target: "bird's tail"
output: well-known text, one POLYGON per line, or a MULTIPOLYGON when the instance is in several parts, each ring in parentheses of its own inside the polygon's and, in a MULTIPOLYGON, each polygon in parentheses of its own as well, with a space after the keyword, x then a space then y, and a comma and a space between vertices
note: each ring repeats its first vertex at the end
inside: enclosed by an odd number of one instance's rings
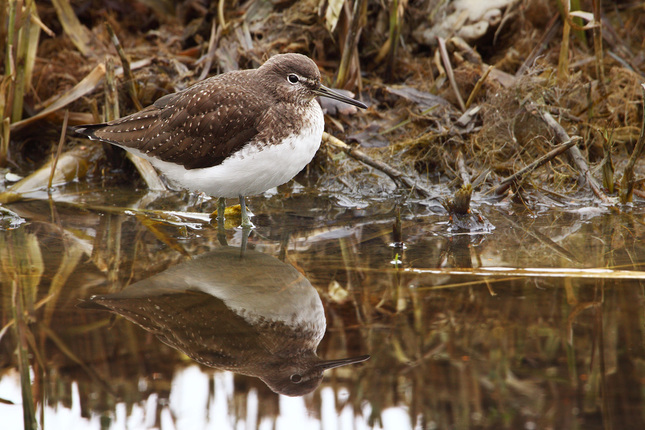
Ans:
POLYGON ((94 124, 75 126, 71 128, 78 134, 83 135, 91 139, 96 140, 102 140, 95 136, 95 132, 100 129, 106 126, 106 123, 99 124, 94 124))

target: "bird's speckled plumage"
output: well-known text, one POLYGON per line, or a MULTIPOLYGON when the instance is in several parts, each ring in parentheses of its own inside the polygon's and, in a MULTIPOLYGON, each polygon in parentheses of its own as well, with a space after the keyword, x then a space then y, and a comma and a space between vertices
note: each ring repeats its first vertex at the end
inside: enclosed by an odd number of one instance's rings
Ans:
POLYGON ((147 159, 172 182, 184 188, 205 193, 215 197, 229 197, 258 194, 288 181, 310 162, 319 147, 324 126, 322 110, 314 97, 318 95, 336 98, 364 107, 360 102, 338 96, 321 85, 319 69, 312 60, 300 54, 283 54, 274 56, 257 69, 230 72, 204 80, 183 91, 162 97, 152 105, 134 114, 108 123, 76 127, 78 132, 94 139, 112 143, 147 159))

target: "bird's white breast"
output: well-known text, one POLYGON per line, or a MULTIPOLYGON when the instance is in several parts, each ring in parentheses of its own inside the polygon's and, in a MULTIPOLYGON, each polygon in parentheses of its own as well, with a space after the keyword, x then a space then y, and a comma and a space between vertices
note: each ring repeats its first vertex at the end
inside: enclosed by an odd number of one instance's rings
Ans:
POLYGON ((193 169, 188 170, 181 166, 137 153, 145 157, 174 184, 193 191, 203 192, 213 197, 236 197, 240 195, 256 195, 289 181, 311 161, 320 145, 324 126, 324 119, 322 111, 316 100, 312 101, 316 108, 305 110, 304 126, 295 134, 278 144, 269 144, 258 142, 247 145, 220 164, 213 167, 193 169))

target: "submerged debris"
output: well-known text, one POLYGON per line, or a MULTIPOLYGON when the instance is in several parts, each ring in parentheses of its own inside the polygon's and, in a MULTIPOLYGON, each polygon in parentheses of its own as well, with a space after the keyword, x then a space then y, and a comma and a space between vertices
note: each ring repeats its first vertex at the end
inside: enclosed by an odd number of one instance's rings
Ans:
POLYGON ((4 231, 16 229, 27 222, 26 220, 14 212, 4 207, 0 207, 0 231, 4 231))

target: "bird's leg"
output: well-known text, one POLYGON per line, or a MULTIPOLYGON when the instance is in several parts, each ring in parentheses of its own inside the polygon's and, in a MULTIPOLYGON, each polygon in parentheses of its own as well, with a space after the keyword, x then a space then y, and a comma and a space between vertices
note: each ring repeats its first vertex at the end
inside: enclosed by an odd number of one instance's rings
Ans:
POLYGON ((243 228, 242 233, 242 239, 240 249, 240 257, 244 257, 245 252, 246 252, 248 241, 248 239, 252 230, 249 228, 243 228))
POLYGON ((226 238, 225 226, 224 221, 225 223, 226 198, 219 197, 217 205, 217 215, 216 219, 217 223, 217 238, 221 245, 228 246, 226 238))
POLYGON ((219 199, 218 197, 217 210, 217 220, 219 226, 220 222, 224 226, 225 215, 226 205, 226 199, 222 197, 220 197, 219 199))
POLYGON ((245 199, 243 195, 240 195, 239 198, 241 213, 241 227, 244 229, 250 229, 254 227, 254 226, 251 222, 248 214, 245 202, 245 199))

